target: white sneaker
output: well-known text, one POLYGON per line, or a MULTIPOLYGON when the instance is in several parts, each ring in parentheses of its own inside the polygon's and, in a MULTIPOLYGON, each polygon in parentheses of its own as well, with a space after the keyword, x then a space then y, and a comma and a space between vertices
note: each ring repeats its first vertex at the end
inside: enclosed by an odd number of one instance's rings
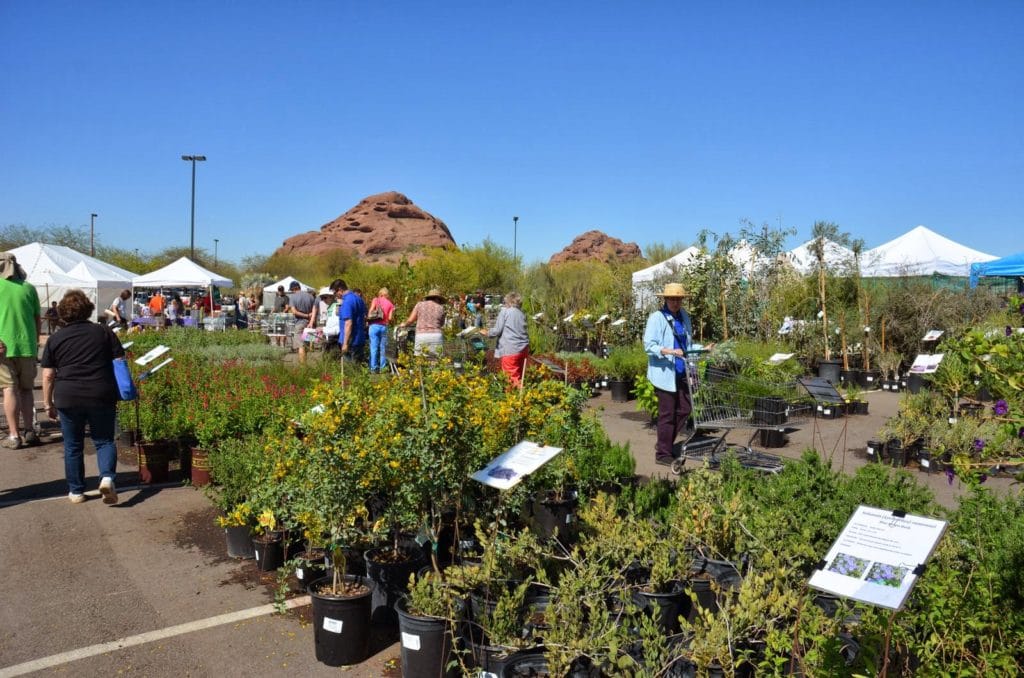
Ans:
POLYGON ((68 497, 71 503, 76 504, 82 503, 86 501, 86 498, 84 494, 77 493, 69 493, 68 497))
POLYGON ((110 505, 116 504, 118 500, 118 497, 113 479, 109 477, 104 477, 101 481, 99 490, 102 497, 103 503, 110 505))

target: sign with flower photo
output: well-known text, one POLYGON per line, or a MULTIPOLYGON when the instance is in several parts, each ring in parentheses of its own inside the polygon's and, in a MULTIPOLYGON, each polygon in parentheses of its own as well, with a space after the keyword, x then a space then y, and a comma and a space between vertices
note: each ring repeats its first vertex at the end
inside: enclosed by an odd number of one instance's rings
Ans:
POLYGON ((482 469, 473 474, 472 478, 483 484, 503 490, 511 488, 517 484, 526 476, 532 473, 559 453, 563 448, 542 445, 531 441, 522 441, 494 459, 482 469))
POLYGON ((921 573, 947 526, 946 521, 863 506, 859 506, 809 581, 811 587, 844 597, 892 609, 901 609, 917 578, 921 573))

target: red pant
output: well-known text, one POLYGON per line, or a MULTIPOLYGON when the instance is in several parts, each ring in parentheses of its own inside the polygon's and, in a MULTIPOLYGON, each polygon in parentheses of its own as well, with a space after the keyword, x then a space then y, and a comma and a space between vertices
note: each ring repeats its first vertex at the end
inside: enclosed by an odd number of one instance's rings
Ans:
POLYGON ((517 387, 521 385, 526 360, 529 355, 528 347, 519 353, 508 356, 501 356, 500 361, 501 367, 504 372, 508 374, 513 385, 517 387))

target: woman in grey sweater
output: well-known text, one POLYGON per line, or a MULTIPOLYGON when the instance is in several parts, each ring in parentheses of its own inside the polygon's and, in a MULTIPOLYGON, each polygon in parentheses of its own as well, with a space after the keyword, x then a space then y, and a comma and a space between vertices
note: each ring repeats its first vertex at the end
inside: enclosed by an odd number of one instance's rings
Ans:
POLYGON ((494 328, 485 332, 490 336, 498 337, 495 357, 500 359, 502 369, 509 377, 514 386, 520 388, 526 360, 529 354, 529 340, 526 325, 526 317, 521 309, 522 299, 518 292, 510 292, 504 296, 504 304, 497 317, 494 328))

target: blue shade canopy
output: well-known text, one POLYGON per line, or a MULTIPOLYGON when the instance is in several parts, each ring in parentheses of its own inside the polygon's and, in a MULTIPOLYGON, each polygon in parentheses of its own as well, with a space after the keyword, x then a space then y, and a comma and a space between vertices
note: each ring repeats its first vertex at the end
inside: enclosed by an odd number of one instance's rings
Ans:
POLYGON ((980 277, 1013 277, 1024 276, 1024 252, 1022 252, 989 262, 971 264, 970 273, 970 287, 976 287, 980 277))

